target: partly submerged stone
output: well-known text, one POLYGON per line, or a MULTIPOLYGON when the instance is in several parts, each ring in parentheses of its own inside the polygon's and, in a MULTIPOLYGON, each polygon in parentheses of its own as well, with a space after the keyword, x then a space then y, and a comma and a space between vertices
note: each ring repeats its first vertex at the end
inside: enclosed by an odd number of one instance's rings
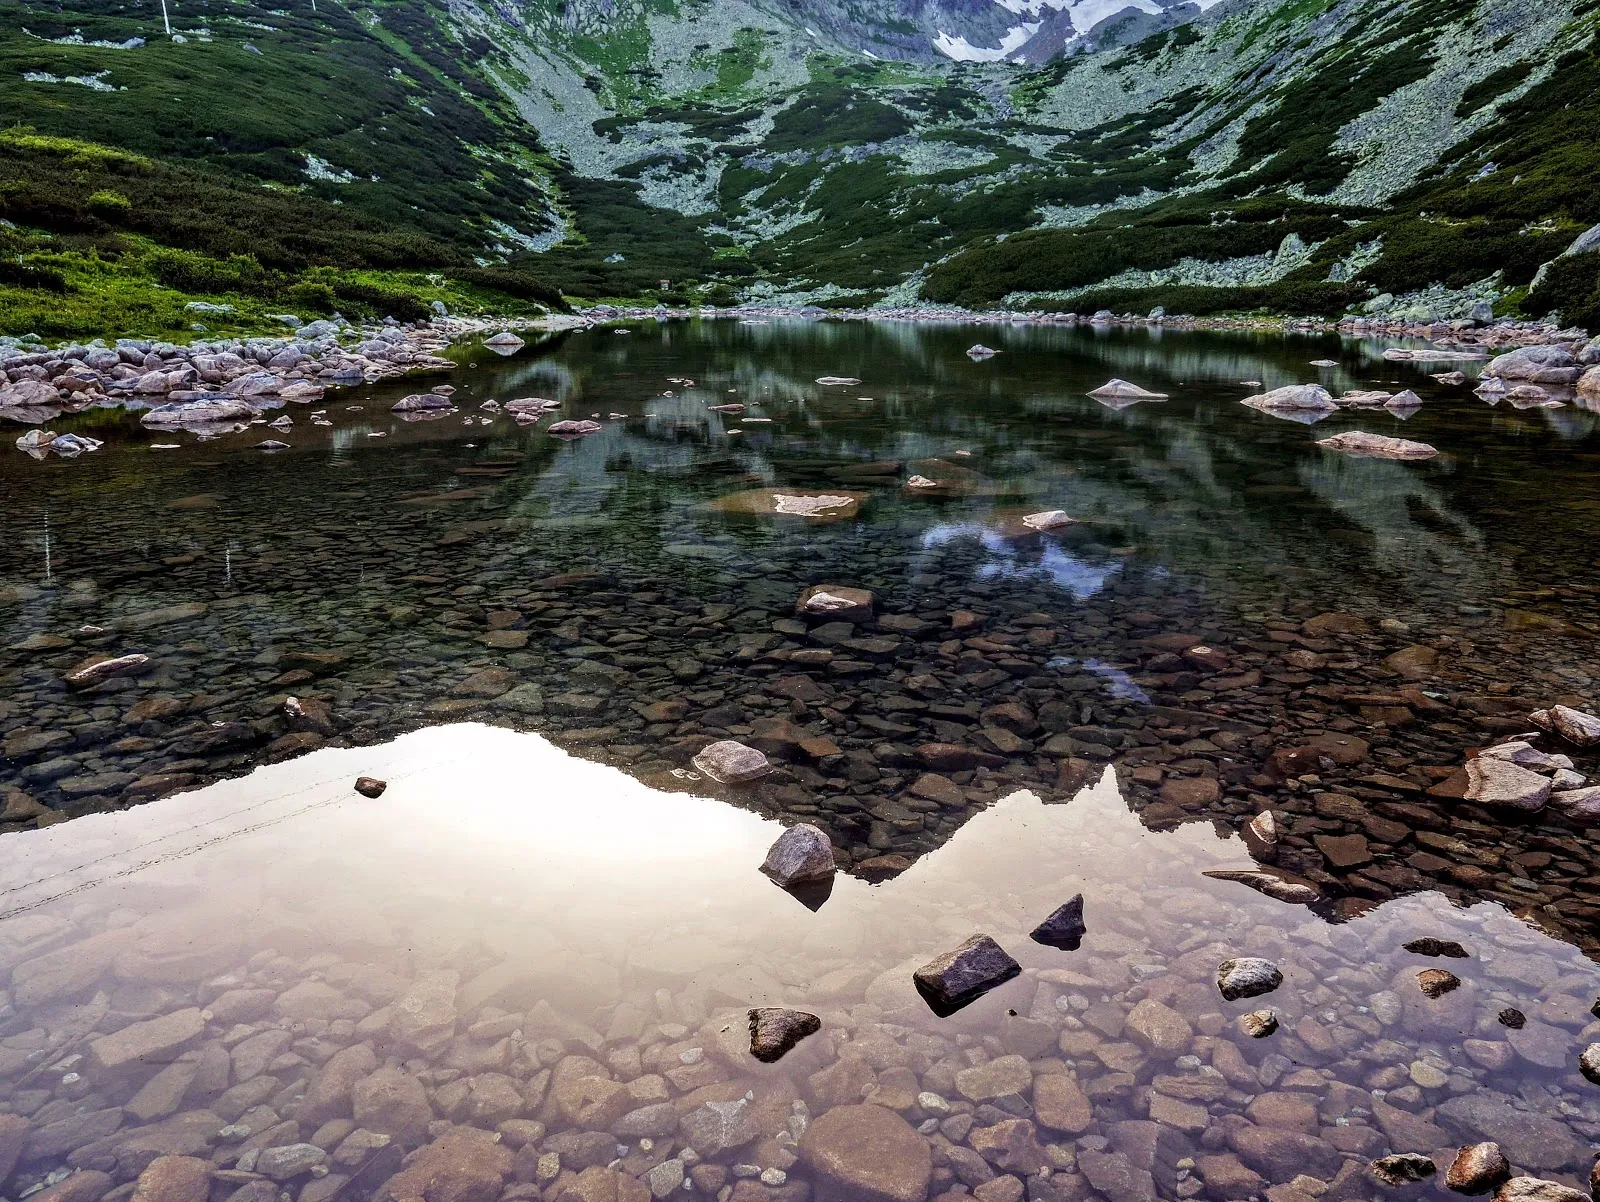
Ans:
POLYGON ((1025 515, 1021 519, 1022 525, 1034 530, 1043 531, 1055 529, 1074 524, 1076 520, 1062 510, 1048 510, 1025 515))
POLYGON ((1031 938, 1036 942, 1068 951, 1077 950, 1086 931, 1083 916, 1084 899, 1080 892, 1055 910, 1031 932, 1031 938))
POLYGON ((445 410, 453 408, 453 401, 447 396, 430 392, 431 393, 407 395, 391 407, 391 411, 401 413, 434 410, 445 410))
POLYGON ((822 1020, 817 1016, 809 1013, 778 1007, 751 1008, 748 1015, 751 1055, 765 1063, 772 1063, 782 1058, 802 1040, 820 1030, 822 1020))
POLYGON ((1494 1202, 1591 1202, 1589 1195, 1565 1185, 1537 1178, 1523 1176, 1510 1178, 1494 1195, 1494 1202))
POLYGON ((1600 1043, 1590 1043, 1579 1056, 1579 1068, 1584 1077, 1596 1084, 1600 1084, 1600 1043))
POLYGON ((1490 1140, 1461 1147, 1446 1173, 1445 1184, 1453 1191, 1471 1196, 1487 1193, 1501 1185, 1511 1177, 1511 1167, 1498 1144, 1490 1140))
POLYGON ((825 376, 815 379, 817 384, 825 386, 837 386, 858 385, 862 382, 859 378, 836 376, 825 376))
POLYGON ((1358 457, 1377 458, 1396 460, 1418 460, 1436 457, 1440 452, 1429 444, 1359 431, 1348 431, 1318 441, 1318 445, 1326 449, 1338 451, 1358 457))
POLYGON ((859 623, 869 621, 874 613, 875 595, 868 590, 846 586, 824 584, 808 587, 800 595, 795 609, 801 616, 824 617, 831 621, 859 623))
POLYGON ((113 677, 138 673, 150 663, 150 657, 139 652, 117 657, 97 658, 69 670, 64 677, 65 683, 72 688, 86 688, 113 677))
POLYGON ((1091 391, 1087 395, 1098 400, 1121 401, 1131 402, 1168 399, 1168 394, 1153 392, 1119 378, 1113 378, 1104 385, 1091 391))
POLYGON ((1327 413, 1333 411, 1338 407, 1328 390, 1320 385, 1308 384, 1287 386, 1245 398, 1241 403, 1265 411, 1303 411, 1327 413))
POLYGON ((358 778, 354 785, 355 791, 370 799, 374 799, 382 795, 388 786, 385 781, 371 777, 364 776, 358 778))
POLYGON ((553 436, 566 439, 573 439, 583 437, 597 432, 602 429, 600 424, 589 419, 573 420, 569 419, 554 423, 546 429, 546 433, 553 436))
POLYGON ((1408 941, 1401 946, 1407 951, 1421 956, 1465 959, 1469 957, 1467 950, 1457 941, 1441 939, 1429 936, 1408 941))
POLYGON ((1283 871, 1259 868, 1255 869, 1229 869, 1207 870, 1202 874, 1210 878, 1244 884, 1276 900, 1298 904, 1309 904, 1320 899, 1322 894, 1309 880, 1283 871))
POLYGON ((785 516, 827 521, 854 518, 869 495, 865 492, 762 488, 734 493, 711 502, 711 508, 728 515, 785 516))
POLYGON ((1217 981, 1221 996, 1228 1001, 1259 996, 1274 991, 1282 984, 1283 974, 1275 964, 1265 959, 1256 957, 1241 957, 1223 961, 1218 968, 1217 981))
POLYGON ((1468 786, 1465 793, 1465 799, 1485 804, 1532 812, 1542 809, 1550 797, 1553 785, 1548 778, 1502 759, 1480 756, 1467 762, 1468 786))
POLYGON ((143 426, 155 428, 174 428, 203 427, 227 423, 253 420, 258 414, 258 409, 247 400, 237 397, 216 396, 192 401, 165 404, 148 410, 139 418, 143 426))
POLYGON ((771 765, 765 754, 754 748, 733 740, 722 740, 709 745, 693 758, 694 767, 720 784, 745 784, 761 778, 771 773, 771 765))
POLYGON ((989 935, 980 933, 972 936, 956 948, 939 956, 913 973, 914 984, 936 1013, 950 1013, 968 1004, 982 994, 1019 974, 1021 966, 989 935))
POLYGON ((827 834, 814 825, 801 823, 784 831, 771 847, 761 867, 762 872, 783 887, 832 879, 836 871, 832 845, 827 834))
POLYGON ((973 346, 966 352, 969 357, 976 361, 994 357, 999 352, 980 343, 973 346))
POLYGON ((1435 1176, 1438 1169, 1430 1157, 1416 1153, 1400 1153, 1383 1157, 1372 1162, 1369 1168, 1370 1175, 1381 1184, 1392 1187, 1407 1185, 1428 1180, 1435 1176))
POLYGON ((1529 715, 1530 721, 1541 729, 1559 736, 1575 746, 1585 748, 1600 745, 1600 717, 1559 704, 1546 709, 1535 711, 1529 715))
POLYGON ((525 345, 524 341, 515 334, 509 331, 503 331, 483 341, 483 346, 502 355, 509 355, 514 353, 525 345))

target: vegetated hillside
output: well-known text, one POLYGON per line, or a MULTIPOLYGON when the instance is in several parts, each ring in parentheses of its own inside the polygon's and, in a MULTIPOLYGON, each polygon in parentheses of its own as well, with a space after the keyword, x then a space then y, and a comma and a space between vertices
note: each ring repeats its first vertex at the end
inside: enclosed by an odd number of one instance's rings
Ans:
POLYGON ((416 314, 431 302, 501 311, 575 298, 724 303, 768 299, 840 305, 925 301, 1011 307, 1342 312, 1349 308, 1461 317, 1484 304, 1599 323, 1600 255, 1561 255, 1600 215, 1594 192, 1597 0, 1230 0, 1132 45, 1062 56, 1041 67, 957 62, 923 53, 930 29, 958 24, 979 41, 1016 15, 991 0, 413 0, 298 0, 291 11, 242 0, 169 0, 176 37, 165 36, 154 0, 63 0, 59 7, 0 0, 0 103, 27 120, 0 142, 0 260, 0 333, 174 332, 197 322, 188 299, 234 307, 202 318, 212 329, 258 321, 276 309, 416 314))
POLYGON ((149 0, 72 0, 50 7, 0 0, 0 108, 19 122, 0 136, 0 215, 13 225, 0 231, 0 311, 7 329, 63 334, 188 325, 181 302, 197 295, 232 307, 246 321, 269 308, 419 315, 426 299, 476 289, 504 304, 561 300, 533 274, 505 272, 497 260, 558 230, 547 155, 501 94, 460 64, 468 55, 427 6, 408 2, 362 6, 297 4, 291 13, 246 0, 169 1, 174 37, 165 36, 159 6, 149 0))

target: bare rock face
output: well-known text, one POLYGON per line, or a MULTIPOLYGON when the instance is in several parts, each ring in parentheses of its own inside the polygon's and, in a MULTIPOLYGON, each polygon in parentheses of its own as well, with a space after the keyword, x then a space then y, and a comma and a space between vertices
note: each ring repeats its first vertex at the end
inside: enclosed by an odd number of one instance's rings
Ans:
POLYGON ((934 959, 913 974, 915 986, 936 1012, 950 1013, 974 1000, 983 993, 1019 974, 1021 966, 987 934, 976 934, 954 949, 934 959))
POLYGON ((749 1013, 750 1048, 752 1056, 765 1063, 772 1063, 782 1058, 802 1040, 820 1030, 821 1022, 818 1016, 804 1012, 777 1007, 752 1008, 749 1013))
POLYGON ((799 1144, 799 1155, 815 1176, 816 1202, 925 1202, 932 1170, 932 1152, 929 1143, 897 1113, 879 1105, 848 1105, 835 1107, 813 1121, 799 1144))
POLYGON ((795 885, 832 880, 836 869, 831 841, 826 833, 813 825, 801 823, 785 831, 772 845, 760 870, 781 886, 787 888, 795 885))
POLYGON ((1487 1193, 1505 1183, 1511 1177, 1511 1168, 1498 1143, 1485 1142, 1462 1146, 1447 1172, 1445 1183, 1453 1191, 1468 1195, 1479 1195, 1487 1193))
POLYGON ((1273 991, 1282 984, 1283 976, 1277 966, 1268 960, 1254 957, 1242 957, 1221 962, 1218 969, 1218 986, 1223 998, 1228 1001, 1259 996, 1273 991))
POLYGON ((720 784, 735 785, 752 782, 768 775, 773 768, 764 753, 734 740, 723 740, 710 744, 694 757, 692 763, 695 768, 720 784))
POLYGON ((1467 763, 1469 784, 1465 794, 1466 799, 1484 804, 1531 812, 1542 809, 1550 797, 1552 785, 1548 778, 1501 759, 1480 756, 1467 763))
POLYGON ((1031 932, 1031 938, 1036 942, 1068 951, 1077 950, 1086 931, 1083 916, 1084 899, 1080 892, 1052 913, 1031 932))

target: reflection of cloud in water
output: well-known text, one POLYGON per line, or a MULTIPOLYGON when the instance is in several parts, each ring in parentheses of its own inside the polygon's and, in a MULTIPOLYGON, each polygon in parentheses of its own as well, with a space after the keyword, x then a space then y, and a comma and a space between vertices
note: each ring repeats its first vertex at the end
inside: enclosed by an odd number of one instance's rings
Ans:
MULTIPOLYGON (((1107 691, 1113 698, 1131 700, 1141 704, 1149 704, 1150 698, 1123 670, 1096 658, 1091 657, 1083 661, 1082 666, 1107 682, 1107 691)), ((1063 656, 1051 659, 1046 666, 1052 669, 1062 670, 1075 666, 1078 662, 1074 658, 1063 656)))
POLYGON ((1020 547, 978 522, 935 525, 922 535, 922 546, 926 551, 965 537, 977 538, 994 558, 978 570, 979 579, 1010 578, 1046 575, 1081 602, 1101 592, 1110 577, 1122 569, 1120 560, 1098 565, 1071 553, 1052 541, 1046 541, 1036 560, 1027 558, 1020 547))

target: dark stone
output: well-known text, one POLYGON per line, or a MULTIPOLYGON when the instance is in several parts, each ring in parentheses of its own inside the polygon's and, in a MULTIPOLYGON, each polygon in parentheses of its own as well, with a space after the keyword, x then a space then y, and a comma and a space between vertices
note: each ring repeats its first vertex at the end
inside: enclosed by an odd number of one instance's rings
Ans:
POLYGON ((780 1059, 805 1038, 821 1029, 821 1021, 816 1015, 778 1007, 751 1008, 748 1015, 752 1056, 765 1063, 773 1063, 780 1059))
POLYGON ((931 1008, 942 1016, 954 1013, 987 991, 1019 974, 1021 966, 987 934, 976 934, 958 947, 936 958, 914 973, 914 983, 931 1008))
POLYGON ((1080 893, 1058 908, 1033 930, 1031 937, 1036 942, 1067 951, 1077 951, 1086 932, 1083 917, 1083 897, 1080 893))
POLYGON ((1369 1170, 1372 1177, 1381 1184, 1391 1187, 1397 1187, 1424 1181, 1433 1177, 1438 1170, 1430 1157, 1414 1153, 1402 1153, 1384 1157, 1372 1162, 1369 1170))
POLYGON ((366 797, 375 799, 383 794, 387 787, 386 782, 372 777, 359 777, 355 783, 354 787, 357 792, 366 797))
POLYGON ((1468 958, 1469 954, 1459 942, 1431 937, 1424 937, 1407 942, 1403 946, 1406 951, 1416 954, 1431 957, 1460 958, 1468 958))

